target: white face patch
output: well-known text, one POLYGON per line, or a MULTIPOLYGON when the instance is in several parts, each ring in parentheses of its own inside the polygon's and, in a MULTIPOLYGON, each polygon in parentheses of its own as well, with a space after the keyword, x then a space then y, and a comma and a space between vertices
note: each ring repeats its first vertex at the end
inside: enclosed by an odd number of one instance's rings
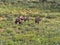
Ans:
POLYGON ((23 18, 23 16, 20 16, 20 18, 23 18))

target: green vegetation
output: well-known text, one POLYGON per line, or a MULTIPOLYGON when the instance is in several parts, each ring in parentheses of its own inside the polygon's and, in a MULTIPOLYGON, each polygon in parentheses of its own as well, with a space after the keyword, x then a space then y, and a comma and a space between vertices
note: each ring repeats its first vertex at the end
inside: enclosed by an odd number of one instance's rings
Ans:
MULTIPOLYGON (((0 45, 60 45, 60 6, 57 4, 53 4, 45 2, 46 3, 44 3, 40 1, 41 2, 37 1, 38 2, 34 1, 36 2, 32 1, 24 1, 26 2, 23 1, 19 2, 18 0, 19 3, 16 2, 18 1, 9 2, 10 0, 9 1, 5 0, 8 2, 6 2, 3 0, 3 2, 0 2, 0 45), (31 20, 28 21, 30 22, 23 22, 23 24, 19 25, 20 24, 15 24, 14 22, 17 16, 18 17, 20 15, 24 15, 29 16, 33 18, 38 17, 36 16, 41 16, 42 18, 42 19, 39 24, 35 24, 34 22, 35 21, 31 19, 31 20)), ((59 0, 56 0, 56 2, 59 2, 59 0)))

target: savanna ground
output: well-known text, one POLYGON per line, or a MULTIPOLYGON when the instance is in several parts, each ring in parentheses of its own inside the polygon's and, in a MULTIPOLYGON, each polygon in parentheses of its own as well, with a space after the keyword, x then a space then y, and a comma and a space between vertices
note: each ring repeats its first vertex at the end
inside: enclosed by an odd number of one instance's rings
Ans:
POLYGON ((37 7, 38 8, 28 8, 26 5, 26 8, 23 4, 23 7, 21 4, 20 6, 16 5, 14 6, 10 5, 10 4, 5 6, 4 4, 0 5, 0 45, 60 45, 60 12, 55 12, 57 11, 53 12, 55 11, 45 10, 42 9, 42 10, 37 7), (16 24, 14 22, 17 16, 18 17, 20 15, 24 15, 29 16, 33 18, 35 18, 37 16, 41 16, 42 18, 42 19, 39 24, 35 24, 34 21, 34 19, 29 20, 29 22, 23 22, 23 24, 22 25, 16 24), (51 18, 48 18, 49 17, 51 18))

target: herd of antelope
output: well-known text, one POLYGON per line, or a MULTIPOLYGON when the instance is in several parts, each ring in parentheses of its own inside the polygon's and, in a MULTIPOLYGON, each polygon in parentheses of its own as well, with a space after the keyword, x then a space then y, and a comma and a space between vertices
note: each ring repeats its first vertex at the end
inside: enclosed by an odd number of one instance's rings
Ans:
MULTIPOLYGON (((30 20, 31 19, 27 16, 20 16, 16 18, 15 23, 15 24, 20 23, 18 24, 22 24, 22 20, 23 21, 25 22, 30 20)), ((39 24, 39 20, 40 22, 41 20, 40 16, 36 17, 35 16, 34 22, 39 24)))

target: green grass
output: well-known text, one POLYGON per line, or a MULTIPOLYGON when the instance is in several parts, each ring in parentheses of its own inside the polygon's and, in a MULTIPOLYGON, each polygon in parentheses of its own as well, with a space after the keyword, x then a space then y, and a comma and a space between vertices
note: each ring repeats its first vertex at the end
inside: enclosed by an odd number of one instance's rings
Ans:
MULTIPOLYGON (((35 24, 33 20, 31 20, 28 22, 24 22, 22 25, 14 24, 14 22, 13 18, 16 18, 14 16, 10 18, 13 20, 8 19, 10 20, 5 19, 7 20, 2 20, 0 23, 0 29, 4 29, 4 31, 0 30, 2 31, 0 34, 0 39, 2 42, 0 44, 2 43, 4 45, 15 45, 13 44, 18 45, 55 45, 60 44, 59 41, 60 43, 59 39, 60 40, 59 36, 60 38, 60 32, 59 34, 60 30, 59 32, 60 28, 60 17, 58 16, 55 18, 47 19, 49 18, 43 17, 39 24, 35 24)), ((3 14, 2 16, 4 16, 3 14)), ((6 18, 8 18, 7 16, 6 18)), ((45 14, 44 13, 44 15, 45 15, 45 14)), ((10 15, 9 14, 9 16, 10 16, 10 15)))
POLYGON ((1 6, 0 9, 0 18, 3 18, 1 19, 0 20, 0 45, 60 45, 60 13, 58 12, 52 12, 49 10, 44 10, 46 11, 35 8, 28 8, 21 6, 23 7, 18 7, 16 6, 14 7, 11 5, 8 6, 0 5, 1 6), (19 25, 20 24, 15 24, 14 22, 16 18, 17 17, 21 14, 22 15, 32 16, 32 18, 33 18, 37 16, 42 16, 42 19, 39 24, 36 24, 35 25, 34 20, 30 20, 29 22, 23 22, 23 24, 19 25), (48 18, 49 17, 51 18, 48 18))

